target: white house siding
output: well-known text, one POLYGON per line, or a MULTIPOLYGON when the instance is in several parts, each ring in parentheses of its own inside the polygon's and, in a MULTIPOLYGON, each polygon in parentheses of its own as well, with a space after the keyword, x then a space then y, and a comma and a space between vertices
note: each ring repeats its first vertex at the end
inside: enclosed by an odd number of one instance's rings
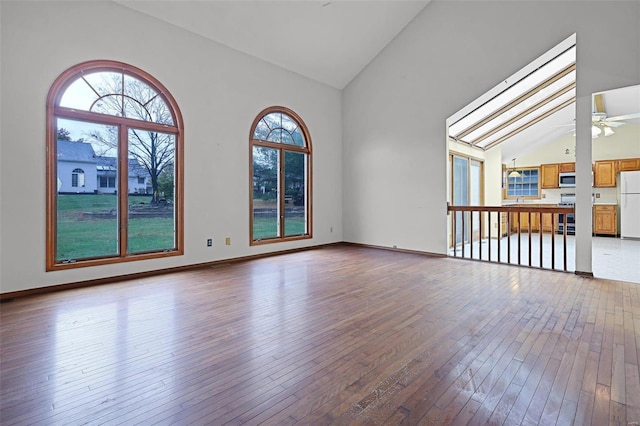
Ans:
POLYGON ((71 193, 94 193, 97 188, 97 181, 96 164, 76 161, 58 161, 58 180, 62 183, 58 191, 62 193, 68 192, 71 193), (84 172, 84 187, 79 186, 77 187, 72 186, 72 175, 74 169, 82 169, 84 172))
POLYGON ((147 193, 147 187, 146 183, 147 179, 145 177, 145 182, 141 184, 137 182, 139 181, 137 176, 132 177, 130 176, 128 180, 128 189, 129 193, 134 194, 143 194, 147 193))

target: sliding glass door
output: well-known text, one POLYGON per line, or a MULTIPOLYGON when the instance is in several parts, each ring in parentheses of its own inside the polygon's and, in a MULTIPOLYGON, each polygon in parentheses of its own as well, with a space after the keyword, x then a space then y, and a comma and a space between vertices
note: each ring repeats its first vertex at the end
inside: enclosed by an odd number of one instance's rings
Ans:
MULTIPOLYGON (((451 155, 452 185, 452 205, 463 206, 474 205, 478 206, 483 204, 482 195, 482 189, 483 171, 481 162, 474 159, 458 155, 451 155)), ((467 212, 464 218, 465 225, 463 234, 463 212, 456 212, 456 221, 455 240, 454 245, 458 245, 469 241, 471 234, 474 240, 478 240, 481 236, 479 213, 474 212, 472 222, 467 212)))

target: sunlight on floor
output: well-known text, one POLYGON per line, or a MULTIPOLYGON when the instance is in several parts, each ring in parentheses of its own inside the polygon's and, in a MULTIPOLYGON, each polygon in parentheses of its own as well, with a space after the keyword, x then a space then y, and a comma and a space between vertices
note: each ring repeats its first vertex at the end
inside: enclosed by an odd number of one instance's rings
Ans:
MULTIPOLYGON (((606 237, 593 237, 592 250, 593 273, 594 277, 629 282, 640 283, 640 240, 634 240, 606 237)), ((490 261, 497 262, 499 257, 501 263, 520 264, 527 266, 540 267, 540 243, 539 234, 534 233, 531 239, 531 256, 529 260, 529 239, 528 234, 521 234, 519 249, 517 235, 512 235, 510 239, 504 237, 498 241, 497 239, 476 241, 472 244, 464 244, 464 254, 461 246, 457 248, 455 256, 469 258, 487 260, 491 257, 490 261), (518 259, 518 250, 520 254, 518 259)), ((542 267, 546 269, 565 270, 565 263, 563 257, 563 240, 561 236, 555 236, 553 243, 555 247, 554 254, 554 262, 551 261, 551 234, 543 234, 542 247, 542 267)), ((567 239, 567 249, 566 270, 570 272, 575 271, 575 238, 572 234, 567 239)), ((454 256, 453 249, 448 254, 454 256)))

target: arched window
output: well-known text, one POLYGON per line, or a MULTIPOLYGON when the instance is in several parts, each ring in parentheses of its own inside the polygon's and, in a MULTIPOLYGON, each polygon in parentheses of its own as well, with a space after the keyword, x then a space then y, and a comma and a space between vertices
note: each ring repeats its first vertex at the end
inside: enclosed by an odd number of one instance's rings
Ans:
POLYGON ((294 112, 284 107, 271 107, 262 111, 253 122, 250 135, 250 173, 251 187, 250 206, 251 210, 250 229, 250 244, 256 244, 306 238, 311 238, 311 141, 309 133, 301 118, 294 112))
POLYGON ((84 171, 79 168, 77 168, 72 171, 72 187, 84 187, 85 185, 84 171))
POLYGON ((182 118, 176 102, 166 88, 148 73, 125 63, 101 60, 81 63, 62 73, 51 86, 47 100, 47 270, 92 265, 183 254, 182 218, 183 132, 182 118))

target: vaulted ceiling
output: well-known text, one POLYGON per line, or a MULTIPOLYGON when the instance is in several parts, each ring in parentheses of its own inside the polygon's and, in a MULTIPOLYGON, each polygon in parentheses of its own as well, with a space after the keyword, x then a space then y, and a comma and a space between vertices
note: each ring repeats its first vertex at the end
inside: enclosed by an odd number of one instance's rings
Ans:
POLYGON ((192 0, 157 1, 113 0, 120 4, 182 28, 227 46, 341 90, 428 4, 429 0, 319 0, 292 1, 248 0, 223 1, 211 0, 192 0))
MULTIPOLYGON (((144 0, 111 0, 121 5, 182 28, 216 42, 341 90, 367 66, 385 47, 398 34, 427 6, 430 0, 144 0)), ((573 122, 575 115, 575 103, 571 102, 548 116, 502 141, 503 158, 509 159, 553 141, 567 133, 567 125, 573 122)), ((603 95, 608 117, 640 112, 640 89, 603 95)), ((502 82, 505 76, 496 76, 496 81, 502 82)))

